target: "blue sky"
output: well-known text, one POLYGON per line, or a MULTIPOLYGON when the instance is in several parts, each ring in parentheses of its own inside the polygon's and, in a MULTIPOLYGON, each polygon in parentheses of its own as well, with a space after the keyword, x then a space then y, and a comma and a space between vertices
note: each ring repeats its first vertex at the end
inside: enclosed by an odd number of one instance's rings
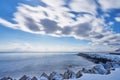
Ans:
POLYGON ((15 0, 9 1, 11 0, 1 0, 0 3, 0 46, 0 51, 110 51, 120 48, 120 4, 119 6, 120 0, 116 0, 116 2, 113 0, 21 0, 15 0))

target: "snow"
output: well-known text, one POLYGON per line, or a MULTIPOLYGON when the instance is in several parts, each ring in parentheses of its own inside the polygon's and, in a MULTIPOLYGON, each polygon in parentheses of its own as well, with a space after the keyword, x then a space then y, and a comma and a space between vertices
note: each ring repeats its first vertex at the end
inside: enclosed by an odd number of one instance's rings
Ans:
POLYGON ((112 71, 112 73, 107 75, 93 74, 83 74, 83 76, 81 78, 77 79, 70 79, 73 80, 120 80, 120 68, 118 68, 114 71, 112 71))
POLYGON ((39 80, 49 80, 45 77, 43 76, 39 78, 41 79, 39 80))
POLYGON ((94 68, 97 72, 99 74, 107 74, 107 71, 102 64, 97 64, 94 68))
POLYGON ((90 56, 92 58, 103 58, 113 61, 111 62, 107 62, 106 64, 98 63, 100 64, 96 65, 96 68, 98 68, 98 71, 101 71, 99 72, 104 71, 105 73, 105 69, 107 70, 107 69, 110 70, 111 66, 116 69, 113 71, 112 69, 111 73, 106 75, 96 74, 84 73, 82 77, 77 79, 70 79, 73 80, 120 80, 120 65, 119 64, 120 60, 120 56, 117 55, 116 57, 116 55, 104 54, 88 53, 84 53, 90 56), (104 65, 104 67, 103 66, 101 65, 104 65), (105 68, 104 70, 104 68, 105 67, 105 68))
POLYGON ((55 75, 54 75, 52 80, 55 80, 53 79, 58 80, 63 80, 62 76, 58 74, 57 74, 55 75))

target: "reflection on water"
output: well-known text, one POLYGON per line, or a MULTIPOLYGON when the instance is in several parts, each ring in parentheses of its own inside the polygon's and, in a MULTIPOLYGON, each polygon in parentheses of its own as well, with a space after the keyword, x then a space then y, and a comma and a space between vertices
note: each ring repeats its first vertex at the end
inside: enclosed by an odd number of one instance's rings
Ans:
POLYGON ((11 76, 15 77, 23 75, 23 74, 32 75, 38 76, 43 72, 49 73, 53 71, 62 72, 64 71, 68 68, 72 69, 77 71, 78 70, 83 67, 87 67, 93 64, 93 63, 88 61, 81 57, 74 54, 70 54, 48 55, 40 55, 43 54, 48 54, 46 53, 2 53, 4 54, 0 54, 0 77, 7 76, 11 76))

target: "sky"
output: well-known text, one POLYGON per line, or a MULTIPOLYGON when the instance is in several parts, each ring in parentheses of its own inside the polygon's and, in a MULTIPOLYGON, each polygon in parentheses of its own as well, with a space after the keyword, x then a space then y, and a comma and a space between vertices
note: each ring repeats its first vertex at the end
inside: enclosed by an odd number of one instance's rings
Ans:
POLYGON ((119 48, 120 48, 120 0, 0 0, 0 51, 44 51, 48 52, 51 51, 72 51, 70 52, 79 51, 113 51, 119 48))

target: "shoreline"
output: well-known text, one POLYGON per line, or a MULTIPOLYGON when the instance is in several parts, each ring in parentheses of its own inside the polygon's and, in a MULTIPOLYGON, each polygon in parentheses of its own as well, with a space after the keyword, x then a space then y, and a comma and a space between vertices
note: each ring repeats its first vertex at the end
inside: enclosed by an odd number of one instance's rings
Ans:
MULTIPOLYGON (((45 73, 42 74, 42 76, 41 74, 39 78, 33 76, 32 78, 26 75, 25 75, 18 79, 19 80, 57 80, 72 79, 77 79, 83 77, 81 76, 85 76, 83 75, 87 73, 90 74, 96 74, 107 75, 112 73, 110 72, 116 69, 116 66, 120 67, 120 58, 116 60, 116 58, 108 58, 108 56, 105 56, 104 54, 104 56, 100 54, 93 54, 83 53, 79 53, 76 55, 81 56, 89 60, 90 60, 90 61, 95 63, 95 67, 94 65, 93 67, 88 69, 84 68, 81 69, 83 70, 79 70, 76 74, 74 71, 68 69, 67 71, 61 74, 62 73, 53 72, 49 74, 51 75, 49 75, 45 73)), ((0 79, 1 80, 18 80, 10 77, 9 77, 4 77, 0 79)))

